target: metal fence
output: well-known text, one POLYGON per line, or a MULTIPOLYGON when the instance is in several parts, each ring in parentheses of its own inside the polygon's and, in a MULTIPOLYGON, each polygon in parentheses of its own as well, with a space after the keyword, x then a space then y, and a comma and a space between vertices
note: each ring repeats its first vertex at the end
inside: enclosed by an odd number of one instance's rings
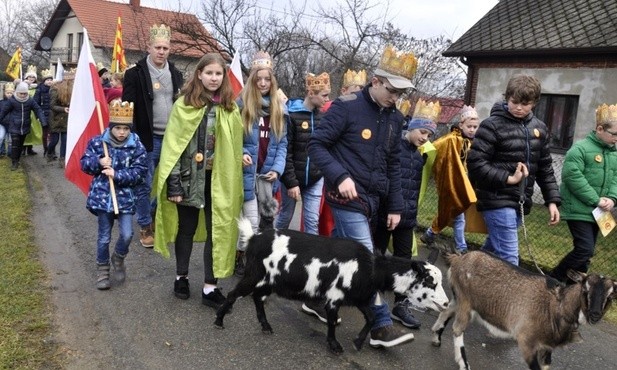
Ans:
MULTIPOLYGON (((519 239, 520 245, 519 250, 521 265, 534 266, 533 259, 545 271, 550 271, 572 248, 572 238, 566 223, 563 219, 557 226, 548 226, 549 217, 548 210, 544 205, 540 190, 537 186, 534 195, 534 203, 531 214, 524 217, 524 227, 519 228, 519 239)), ((597 240, 595 254, 590 267, 590 271, 606 274, 613 277, 617 277, 617 232, 615 230, 605 237, 600 233, 597 240)), ((425 197, 418 211, 418 232, 423 231, 430 226, 432 220, 437 211, 437 196, 433 182, 428 187, 425 197)), ((487 235, 466 233, 466 239, 470 249, 480 249, 487 235)), ((440 243, 453 247, 452 229, 448 227, 439 236, 440 243)), ((563 162, 563 155, 553 155, 554 168, 558 181, 560 181, 563 162)), ((613 216, 617 216, 614 212, 613 216)))

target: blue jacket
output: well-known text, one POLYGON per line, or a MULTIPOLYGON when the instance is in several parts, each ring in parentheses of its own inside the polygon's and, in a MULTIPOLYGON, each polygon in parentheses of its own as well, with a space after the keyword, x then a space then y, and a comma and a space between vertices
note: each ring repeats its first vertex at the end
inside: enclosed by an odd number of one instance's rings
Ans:
POLYGON ((103 141, 107 144, 108 152, 112 160, 112 166, 115 171, 114 182, 119 212, 124 213, 134 214, 136 209, 133 187, 145 180, 148 168, 146 150, 136 134, 132 133, 128 136, 126 144, 122 147, 115 148, 111 145, 110 130, 106 129, 103 134, 93 137, 89 142, 85 152, 80 161, 82 171, 94 177, 91 183, 86 206, 89 211, 95 214, 99 211, 114 213, 108 177, 100 172, 104 169, 99 165, 99 159, 104 156, 103 141))
POLYGON ((287 189, 298 186, 302 189, 309 187, 322 178, 322 174, 318 166, 311 162, 307 149, 309 140, 315 129, 319 127, 322 114, 318 109, 310 111, 305 108, 303 103, 304 99, 296 99, 288 101, 287 106, 289 113, 289 120, 287 132, 287 139, 288 143, 286 165, 285 171, 280 179, 287 189))
POLYGON ((7 115, 9 121, 8 132, 12 134, 26 135, 30 133, 31 125, 31 112, 34 111, 42 126, 47 126, 47 120, 42 109, 32 98, 28 98, 25 102, 22 103, 16 100, 15 96, 12 96, 2 107, 0 114, 0 122, 3 122, 7 115))
MULTIPOLYGON (((8 132, 8 129, 10 125, 10 119, 9 115, 6 115, 0 122, 5 128, 8 132)), ((9 105, 9 99, 2 99, 4 100, 0 100, 0 112, 4 109, 5 105, 9 105)))
POLYGON ((34 101, 40 106, 44 113, 46 118, 46 121, 49 122, 50 110, 51 110, 50 99, 50 87, 42 83, 37 86, 36 91, 33 97, 34 101))
MULTIPOLYGON (((255 121, 252 127, 252 131, 250 136, 244 136, 243 143, 243 154, 249 154, 252 159, 252 165, 247 167, 243 167, 243 175, 244 197, 245 202, 255 198, 255 181, 258 156, 259 135, 260 131, 259 126, 259 121, 255 121)), ((270 171, 274 171, 278 173, 280 178, 284 171, 286 162, 287 144, 288 146, 286 129, 278 142, 271 128, 269 132, 270 138, 266 158, 260 171, 259 174, 265 174, 270 171)), ((273 192, 277 191, 279 182, 277 180, 273 187, 273 192)), ((285 115, 284 119, 287 121, 288 117, 285 115)))
POLYGON ((332 207, 347 209, 363 213, 371 218, 375 216, 380 206, 380 198, 386 203, 381 205, 388 213, 399 214, 403 211, 403 201, 401 191, 401 177, 400 166, 402 125, 405 117, 394 107, 380 108, 369 95, 369 86, 354 94, 342 96, 335 100, 322 119, 320 124, 315 130, 307 148, 311 158, 324 174, 326 191, 325 198, 332 207), (341 200, 338 195, 338 185, 347 178, 352 178, 360 198, 353 201, 341 200))

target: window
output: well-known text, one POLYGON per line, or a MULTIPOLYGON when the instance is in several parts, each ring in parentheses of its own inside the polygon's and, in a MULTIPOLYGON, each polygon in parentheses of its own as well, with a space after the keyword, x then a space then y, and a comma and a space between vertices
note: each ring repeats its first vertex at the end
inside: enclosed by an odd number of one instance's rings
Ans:
POLYGON ((77 39, 78 39, 77 43, 79 44, 77 46, 78 50, 77 55, 78 57, 81 53, 81 49, 83 44, 83 40, 84 34, 85 33, 81 32, 76 35, 78 35, 77 39))
POLYGON ((69 62, 73 62, 73 34, 68 34, 67 37, 67 61, 69 62))
POLYGON ((541 94, 540 100, 534 108, 534 114, 548 126, 550 147, 552 152, 560 153, 564 153, 572 146, 576 121, 576 117, 579 97, 574 95, 541 94))

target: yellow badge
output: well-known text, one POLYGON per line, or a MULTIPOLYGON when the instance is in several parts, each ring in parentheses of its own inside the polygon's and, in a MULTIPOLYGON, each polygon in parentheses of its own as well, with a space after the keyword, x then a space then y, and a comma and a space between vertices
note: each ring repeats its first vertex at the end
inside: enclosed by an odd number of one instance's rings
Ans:
POLYGON ((602 156, 599 154, 594 157, 596 158, 594 158, 596 162, 601 163, 602 161, 602 156))
POLYGON ((538 138, 540 137, 540 131, 538 129, 534 129, 534 131, 533 132, 535 137, 538 138))
POLYGON ((362 138, 366 140, 370 139, 372 135, 372 133, 370 129, 364 129, 361 134, 362 138))
POLYGON ((303 121, 301 125, 302 129, 306 130, 307 128, 308 130, 309 125, 307 121, 303 121))
POLYGON ((202 153, 196 153, 194 157, 195 161, 199 163, 201 163, 203 161, 204 157, 202 153))
POLYGON ((156 82, 153 84, 153 88, 156 90, 160 89, 161 86, 159 82, 156 82))

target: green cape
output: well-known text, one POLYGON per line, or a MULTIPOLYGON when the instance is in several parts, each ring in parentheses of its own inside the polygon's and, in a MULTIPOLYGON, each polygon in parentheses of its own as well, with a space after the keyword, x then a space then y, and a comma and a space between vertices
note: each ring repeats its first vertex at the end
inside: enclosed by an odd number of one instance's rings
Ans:
MULTIPOLYGON (((242 157, 243 131, 241 117, 237 106, 231 113, 216 105, 216 131, 215 152, 212 175, 212 199, 213 229, 206 232, 212 232, 213 246, 213 273, 216 278, 223 278, 233 275, 238 234, 237 219, 239 217, 243 201, 242 157)), ((169 257, 168 244, 174 242, 177 234, 178 222, 176 204, 167 200, 166 180, 196 131, 206 111, 206 107, 199 109, 185 105, 182 96, 174 104, 164 136, 158 172, 155 183, 158 203, 155 221, 155 250, 164 256, 169 257)), ((206 238, 204 213, 200 212, 198 228, 194 238, 194 242, 203 242, 206 238)))

